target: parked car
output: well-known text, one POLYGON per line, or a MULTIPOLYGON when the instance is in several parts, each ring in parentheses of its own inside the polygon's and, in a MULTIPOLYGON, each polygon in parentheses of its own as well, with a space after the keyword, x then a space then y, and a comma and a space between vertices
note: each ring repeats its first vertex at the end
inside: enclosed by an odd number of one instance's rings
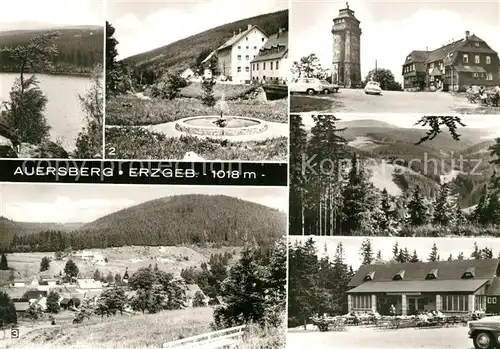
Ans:
POLYGON ((317 94, 323 91, 323 87, 321 81, 316 78, 294 78, 289 85, 289 89, 290 93, 307 93, 311 95, 317 94))
POLYGON ((485 317, 479 320, 471 321, 468 322, 469 330, 468 335, 473 341, 474 347, 477 349, 492 349, 500 347, 500 316, 491 316, 489 317, 485 317))
POLYGON ((365 94, 369 94, 380 95, 382 94, 382 90, 380 86, 380 83, 375 81, 369 81, 364 88, 365 94))
POLYGON ((321 80, 320 82, 322 87, 322 92, 325 94, 331 93, 335 93, 339 91, 339 85, 330 83, 329 82, 325 80, 321 80))

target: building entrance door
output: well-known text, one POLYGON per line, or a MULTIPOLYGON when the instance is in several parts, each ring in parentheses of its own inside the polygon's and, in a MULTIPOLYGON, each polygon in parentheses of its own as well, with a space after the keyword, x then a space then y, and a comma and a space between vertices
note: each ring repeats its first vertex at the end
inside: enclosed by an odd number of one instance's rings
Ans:
POLYGON ((424 310, 424 298, 422 297, 408 297, 408 314, 411 315, 417 314, 420 311, 424 310))

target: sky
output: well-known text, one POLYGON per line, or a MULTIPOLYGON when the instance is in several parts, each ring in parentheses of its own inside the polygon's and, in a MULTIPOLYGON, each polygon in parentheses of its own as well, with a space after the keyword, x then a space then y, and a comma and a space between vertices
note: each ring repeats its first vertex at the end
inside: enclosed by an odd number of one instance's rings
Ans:
MULTIPOLYGON (((341 114, 336 113, 335 116, 341 121, 351 121, 372 119, 373 120, 384 122, 403 128, 413 128, 416 122, 420 120, 422 116, 418 115, 404 114, 380 114, 372 115, 351 113, 341 114)), ((489 131, 498 130, 498 136, 500 136, 500 118, 489 115, 476 115, 470 116, 462 114, 461 119, 467 128, 478 128, 485 129, 489 131)), ((312 117, 314 114, 309 113, 301 114, 303 124, 307 127, 313 126, 314 122, 312 117)), ((459 130, 462 127, 458 127, 459 130)))
POLYGON ((50 27, 61 26, 95 25, 102 26, 105 24, 104 5, 102 0, 46 0, 42 1, 38 0, 16 0, 14 1, 2 1, 0 16, 0 30, 38 29, 50 27))
MULTIPOLYGON (((474 242, 477 242, 479 249, 487 247, 492 249, 494 257, 498 256, 500 249, 500 240, 493 238, 422 238, 424 237, 414 238, 374 237, 370 238, 375 255, 380 249, 383 259, 387 260, 392 257, 392 249, 395 243, 398 242, 399 248, 405 248, 406 246, 411 253, 415 249, 420 259, 427 259, 434 243, 436 244, 441 260, 447 260, 451 252, 455 259, 459 252, 463 252, 467 259, 473 251, 474 242)), ((357 270, 361 264, 359 252, 362 241, 366 238, 358 237, 323 237, 313 236, 320 256, 322 256, 326 243, 327 252, 330 257, 334 256, 336 248, 339 242, 342 242, 346 257, 346 261, 348 265, 352 265, 354 270, 357 270)), ((304 242, 310 238, 307 236, 290 236, 290 241, 292 244, 298 241, 304 242)))
POLYGON ((288 8, 288 1, 280 0, 201 0, 179 1, 166 0, 152 1, 142 1, 138 0, 132 1, 109 0, 106 11, 108 21, 116 28, 115 37, 119 43, 117 49, 119 54, 117 59, 121 59, 166 45, 215 27, 239 20, 288 8))
MULTIPOLYGON (((436 49, 454 40, 464 37, 467 30, 486 41, 496 52, 500 51, 500 2, 494 0, 444 1, 413 1, 396 0, 388 1, 366 0, 351 0, 348 7, 355 12, 356 17, 361 23, 361 71, 363 79, 372 68, 374 68, 376 59, 379 68, 386 68, 392 71, 397 81, 402 81, 401 70, 406 56, 413 50, 436 49)), ((345 6, 346 1, 305 0, 292 0, 290 11, 290 58, 294 61, 313 52, 320 58, 323 67, 330 68, 332 56, 332 30, 333 20, 345 6)))
POLYGON ((168 186, 120 185, 52 184, 0 183, 0 216, 17 221, 27 222, 82 223, 89 222, 106 215, 143 202, 171 195, 196 194, 226 195, 257 203, 278 209, 284 212, 288 212, 288 195, 286 187, 247 187, 205 186, 168 186))

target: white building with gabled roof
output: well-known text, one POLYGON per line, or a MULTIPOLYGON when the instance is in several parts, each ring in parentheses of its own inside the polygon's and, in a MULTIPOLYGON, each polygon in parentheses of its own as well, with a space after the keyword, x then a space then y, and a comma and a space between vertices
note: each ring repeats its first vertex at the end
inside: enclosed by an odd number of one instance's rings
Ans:
POLYGON ((213 55, 217 55, 218 63, 218 68, 221 75, 227 77, 228 80, 239 83, 250 82, 250 62, 258 55, 259 51, 266 42, 269 37, 262 29, 255 25, 248 24, 246 30, 239 30, 239 33, 233 32, 233 36, 222 45, 210 54, 202 63, 207 63, 213 55))

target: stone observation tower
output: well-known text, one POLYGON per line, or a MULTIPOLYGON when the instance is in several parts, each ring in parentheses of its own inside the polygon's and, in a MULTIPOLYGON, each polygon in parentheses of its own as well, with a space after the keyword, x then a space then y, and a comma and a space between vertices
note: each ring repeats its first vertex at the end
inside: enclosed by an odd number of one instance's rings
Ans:
POLYGON ((346 3, 346 8, 339 10, 339 14, 333 21, 334 23, 332 28, 333 40, 332 78, 332 83, 337 83, 341 86, 349 88, 355 87, 361 83, 360 56, 360 37, 362 32, 360 28, 360 21, 354 16, 354 12, 349 7, 348 3, 346 3))

